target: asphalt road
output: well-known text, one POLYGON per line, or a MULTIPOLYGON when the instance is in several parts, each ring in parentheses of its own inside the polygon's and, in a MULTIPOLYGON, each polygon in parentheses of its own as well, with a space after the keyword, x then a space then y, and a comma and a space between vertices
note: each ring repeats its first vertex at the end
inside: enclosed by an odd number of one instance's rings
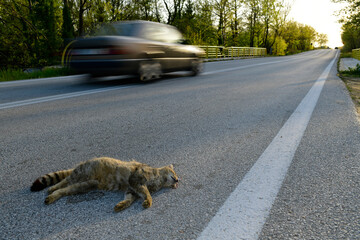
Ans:
MULTIPOLYGON (((355 109, 344 84, 336 75, 336 64, 330 65, 337 55, 335 50, 320 50, 291 56, 236 60, 205 63, 204 74, 192 78, 183 73, 170 74, 158 81, 146 84, 133 83, 132 79, 124 78, 88 83, 81 77, 0 83, 0 239, 196 239, 203 236, 222 208, 242 184, 243 180, 259 161, 270 145, 287 144, 274 141, 305 98, 327 67, 331 68, 313 110, 296 147, 272 200, 260 194, 258 198, 270 202, 270 207, 264 211, 264 222, 259 224, 257 232, 247 239, 360 239, 360 160, 360 131, 355 109), (106 156, 127 160, 133 159, 158 167, 172 163, 181 179, 179 189, 163 190, 153 195, 153 206, 145 211, 138 200, 128 209, 119 213, 113 212, 113 206, 124 198, 124 193, 99 191, 63 198, 48 207, 43 203, 47 192, 30 192, 31 183, 38 177, 49 172, 70 168, 82 161, 99 156, 106 156)), ((221 222, 225 227, 242 228, 222 215, 221 222)), ((264 168, 257 176, 261 180, 268 170, 264 168)), ((208 235, 207 239, 217 239, 220 235, 208 235)), ((215 225, 213 233, 219 232, 220 226, 215 225)), ((248 218, 258 221, 255 215, 249 214, 248 218)), ((235 239, 247 238, 239 235, 235 239)))

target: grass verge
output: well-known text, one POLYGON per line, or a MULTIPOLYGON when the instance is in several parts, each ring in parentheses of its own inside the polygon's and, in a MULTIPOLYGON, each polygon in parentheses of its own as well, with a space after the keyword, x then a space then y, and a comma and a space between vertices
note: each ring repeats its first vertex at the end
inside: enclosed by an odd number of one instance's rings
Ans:
POLYGON ((0 70, 0 82, 7 81, 20 80, 29 79, 40 78, 44 78, 62 76, 70 75, 71 73, 69 69, 65 68, 45 68, 41 70, 34 70, 31 72, 26 72, 22 70, 18 69, 14 69, 0 70))

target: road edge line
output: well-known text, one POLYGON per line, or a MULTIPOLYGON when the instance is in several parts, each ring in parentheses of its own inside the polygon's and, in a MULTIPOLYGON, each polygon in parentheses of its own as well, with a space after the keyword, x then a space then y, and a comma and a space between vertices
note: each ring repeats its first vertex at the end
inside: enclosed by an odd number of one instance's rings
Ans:
POLYGON ((246 174, 241 182, 231 194, 197 239, 198 240, 221 239, 221 240, 232 239, 258 239, 264 225, 283 182, 296 151, 316 106, 324 85, 338 56, 338 51, 335 56, 317 80, 293 113, 266 149, 253 166, 246 174))

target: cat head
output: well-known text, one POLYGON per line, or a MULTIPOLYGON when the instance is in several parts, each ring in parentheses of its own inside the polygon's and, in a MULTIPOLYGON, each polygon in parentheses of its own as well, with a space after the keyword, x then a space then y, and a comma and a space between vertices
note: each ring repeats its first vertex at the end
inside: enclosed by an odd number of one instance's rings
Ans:
POLYGON ((178 187, 179 179, 176 174, 174 170, 172 163, 171 165, 162 168, 162 169, 164 180, 164 187, 169 187, 174 188, 174 189, 178 187))

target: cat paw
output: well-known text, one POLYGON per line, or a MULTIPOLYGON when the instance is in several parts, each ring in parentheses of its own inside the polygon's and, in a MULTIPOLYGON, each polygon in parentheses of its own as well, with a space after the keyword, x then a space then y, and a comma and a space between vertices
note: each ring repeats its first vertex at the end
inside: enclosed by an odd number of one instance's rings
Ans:
POLYGON ((146 200, 145 199, 143 203, 142 204, 142 205, 144 208, 148 208, 152 206, 152 201, 146 200))
POLYGON ((49 197, 46 197, 44 202, 47 206, 48 205, 54 202, 55 200, 52 196, 47 196, 49 197))
POLYGON ((125 209, 126 208, 125 204, 120 203, 118 204, 114 207, 114 211, 117 212, 119 212, 125 209))

